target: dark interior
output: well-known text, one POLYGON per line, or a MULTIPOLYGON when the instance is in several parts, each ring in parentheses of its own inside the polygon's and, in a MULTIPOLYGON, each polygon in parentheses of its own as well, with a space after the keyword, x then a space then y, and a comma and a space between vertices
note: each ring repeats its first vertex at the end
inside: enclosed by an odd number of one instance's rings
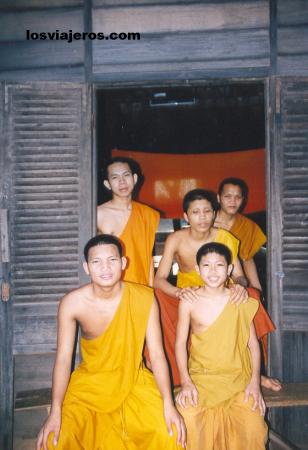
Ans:
MULTIPOLYGON (((262 82, 244 83, 222 82, 203 85, 169 87, 169 86, 97 89, 97 137, 98 159, 98 204, 108 200, 108 195, 102 187, 101 170, 105 159, 110 158, 112 148, 126 149, 143 152, 184 154, 191 153, 211 153, 244 150, 265 147, 265 129, 264 86, 262 82)), ((257 256, 260 279, 265 288, 265 253, 257 256)), ((249 216, 266 232, 266 213, 263 211, 249 216)))

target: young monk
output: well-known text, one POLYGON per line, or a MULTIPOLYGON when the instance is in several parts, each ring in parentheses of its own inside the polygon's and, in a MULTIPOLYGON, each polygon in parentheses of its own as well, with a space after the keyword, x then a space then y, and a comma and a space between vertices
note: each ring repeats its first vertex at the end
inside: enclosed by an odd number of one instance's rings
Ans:
POLYGON ((248 199, 248 186, 243 180, 235 178, 226 178, 220 183, 217 196, 220 207, 215 218, 215 226, 226 229, 239 239, 240 243, 239 255, 242 262, 245 275, 248 280, 250 286, 262 291, 262 287, 260 283, 254 259, 255 254, 259 251, 261 247, 266 241, 266 237, 258 225, 250 219, 239 213, 248 199))
MULTIPOLYGON (((175 359, 174 350, 178 304, 180 299, 195 301, 197 297, 193 288, 202 285, 203 281, 195 269, 195 258, 197 251, 203 243, 214 241, 225 243, 232 251, 234 265, 233 278, 238 283, 246 284, 242 269, 237 257, 239 242, 234 236, 224 229, 213 228, 213 224, 217 205, 215 197, 212 192, 201 189, 195 189, 187 193, 183 200, 184 217, 190 226, 169 235, 166 241, 163 254, 154 280, 155 292, 160 303, 165 346, 172 371, 173 381, 176 386, 179 382, 179 377, 175 359), (179 264, 179 272, 177 278, 177 286, 174 286, 167 280, 174 260, 179 264)), ((232 295, 232 301, 243 301, 249 296, 243 287, 234 283, 231 287, 232 295)))
POLYGON ((38 436, 37 450, 45 449, 70 450, 98 449, 111 450, 156 450, 160 448, 173 450, 185 445, 185 428, 184 423, 174 406, 171 394, 168 369, 162 345, 158 308, 154 298, 152 289, 135 283, 121 282, 121 276, 126 264, 126 258, 122 257, 122 250, 120 241, 112 235, 97 235, 86 244, 84 269, 91 279, 90 283, 75 290, 64 296, 60 303, 58 317, 58 339, 56 359, 53 375, 52 402, 50 414, 38 436), (76 323, 81 327, 81 348, 83 361, 70 377, 70 369, 75 336, 76 323), (153 374, 142 365, 142 351, 145 338, 152 362, 153 374), (176 428, 177 437, 173 434, 176 428))
MULTIPOLYGON (((214 241, 227 245, 232 254, 232 262, 234 266, 232 278, 235 283, 230 285, 231 296, 230 301, 236 303, 244 301, 248 296, 246 290, 238 282, 245 285, 246 281, 237 255, 239 242, 231 233, 221 228, 213 227, 217 205, 216 200, 211 192, 200 189, 195 189, 186 194, 183 201, 184 218, 189 223, 189 227, 175 232, 168 236, 160 263, 154 280, 155 292, 160 305, 165 347, 171 367, 174 386, 179 384, 179 375, 175 358, 174 349, 179 300, 195 301, 199 298, 195 295, 195 289, 205 284, 195 269, 195 259, 197 251, 203 244, 214 241), (167 281, 174 258, 179 265, 179 272, 177 278, 177 287, 167 281)), ((262 323, 262 335, 271 331, 272 323, 261 302, 255 318, 256 329, 260 329, 259 323, 262 323)), ((262 383, 271 388, 271 379, 262 376, 262 383)))
MULTIPOLYGON (((266 241, 266 237, 258 225, 250 219, 240 213, 248 199, 248 187, 244 180, 236 178, 226 178, 219 185, 217 197, 220 206, 215 219, 215 226, 223 228, 231 232, 240 241, 239 254, 249 286, 258 290, 252 297, 259 295, 258 291, 262 291, 262 287, 260 283, 254 258, 255 255, 266 241)), ((264 314, 257 323, 255 323, 257 334, 261 340, 265 365, 267 364, 268 352, 267 343, 268 333, 274 331, 275 327, 267 315, 264 314)), ((262 384, 266 387, 275 390, 280 390, 282 386, 278 379, 270 378, 262 378, 262 384)))
POLYGON ((111 159, 107 162, 104 168, 103 181, 105 188, 112 192, 112 199, 97 207, 97 225, 98 233, 106 233, 116 235, 121 241, 124 248, 124 254, 128 256, 128 264, 124 274, 124 280, 152 286, 153 282, 154 272, 152 253, 155 240, 155 234, 159 223, 160 217, 158 212, 148 206, 132 200, 133 192, 139 177, 136 172, 136 164, 132 159, 121 157, 111 159))
POLYGON ((196 291, 199 301, 194 303, 180 302, 176 341, 176 356, 181 378, 181 388, 176 397, 178 408, 184 418, 187 429, 187 450, 239 450, 243 449, 264 450, 267 438, 267 427, 264 421, 265 405, 260 389, 260 350, 253 323, 253 318, 258 308, 258 302, 250 297, 247 303, 237 307, 229 301, 230 291, 226 286, 226 281, 232 270, 232 256, 230 251, 225 245, 217 243, 209 243, 202 246, 197 253, 197 269, 205 284, 196 291), (192 330, 189 361, 187 370, 187 342, 190 326, 192 330))

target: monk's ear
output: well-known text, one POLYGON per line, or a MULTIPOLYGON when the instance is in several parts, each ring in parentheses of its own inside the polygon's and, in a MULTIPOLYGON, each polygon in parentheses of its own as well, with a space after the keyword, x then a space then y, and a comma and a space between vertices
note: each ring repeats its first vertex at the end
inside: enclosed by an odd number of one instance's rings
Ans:
POLYGON ((86 262, 87 261, 83 262, 83 268, 86 274, 89 275, 91 274, 89 274, 88 263, 86 262))
POLYGON ((124 270, 126 268, 127 264, 127 258, 123 256, 122 258, 121 256, 122 270, 124 270))
POLYGON ((138 180, 138 176, 135 172, 133 175, 134 186, 135 185, 136 185, 138 180))
POLYGON ((189 223, 189 219, 187 214, 185 211, 183 215, 186 222, 189 223))
POLYGON ((109 182, 107 179, 103 181, 104 186, 109 190, 111 190, 111 187, 109 182))
POLYGON ((200 272, 199 265, 195 265, 195 270, 200 276, 200 272))

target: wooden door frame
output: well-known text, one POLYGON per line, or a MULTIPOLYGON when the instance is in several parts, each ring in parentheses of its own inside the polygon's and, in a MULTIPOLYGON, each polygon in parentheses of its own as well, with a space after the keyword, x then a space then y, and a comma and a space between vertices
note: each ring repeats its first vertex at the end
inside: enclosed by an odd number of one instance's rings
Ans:
POLYGON ((13 305, 10 293, 10 274, 11 270, 10 253, 10 248, 9 244, 10 240, 9 212, 11 189, 11 179, 10 175, 11 165, 11 150, 7 133, 8 117, 7 91, 5 83, 0 83, 0 173, 0 181, 1 235, 1 250, 0 273, 1 290, 0 293, 0 340, 1 344, 0 367, 0 384, 1 388, 0 397, 0 448, 11 450, 13 443, 13 432, 14 390, 14 382, 13 333, 12 325, 13 321, 13 305), (3 288, 8 289, 8 297, 4 299, 3 288))

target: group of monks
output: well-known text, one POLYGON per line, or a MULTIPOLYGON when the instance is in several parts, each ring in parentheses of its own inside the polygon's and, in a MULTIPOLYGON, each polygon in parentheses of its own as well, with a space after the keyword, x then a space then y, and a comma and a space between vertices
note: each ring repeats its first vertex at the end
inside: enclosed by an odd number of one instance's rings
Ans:
MULTIPOLYGON (((90 277, 90 283, 65 295, 59 304, 57 353, 53 373, 51 411, 38 436, 37 449, 90 450, 170 450, 187 446, 189 450, 260 450, 266 447, 266 427, 263 417, 265 410, 260 387, 260 339, 265 363, 267 355, 267 334, 275 329, 260 299, 261 286, 253 257, 267 239, 258 225, 239 212, 248 196, 245 182, 234 178, 225 179, 218 188, 217 200, 210 191, 196 189, 187 193, 183 200, 183 215, 189 226, 168 235, 157 272, 154 276, 153 249, 160 216, 157 211, 132 199, 138 176, 134 162, 127 158, 112 158, 104 167, 103 184, 113 197, 97 208, 97 235, 88 241, 84 250, 84 269, 90 277), (71 375, 71 365, 77 324, 80 326, 82 362, 71 375), (173 261, 178 262, 177 286, 172 285, 168 279, 173 261), (177 408, 174 403, 173 389, 176 394, 177 408)), ((275 390, 282 388, 278 380, 262 376, 261 384, 275 390)))

